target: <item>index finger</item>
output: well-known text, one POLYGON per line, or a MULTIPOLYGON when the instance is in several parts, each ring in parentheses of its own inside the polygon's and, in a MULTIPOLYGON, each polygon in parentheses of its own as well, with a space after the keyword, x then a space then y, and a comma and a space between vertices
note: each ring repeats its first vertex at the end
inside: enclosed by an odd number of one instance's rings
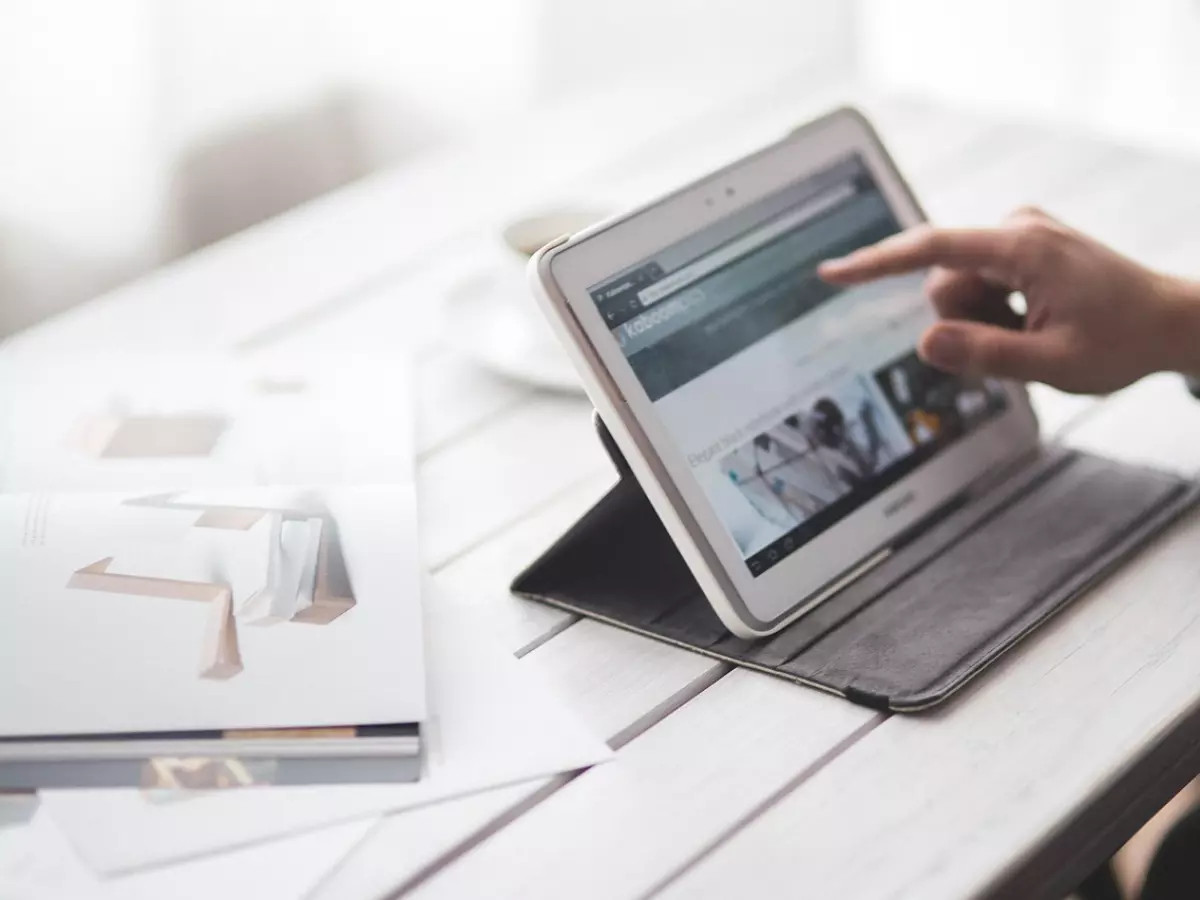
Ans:
POLYGON ((937 265, 956 270, 967 269, 994 273, 1005 279, 1014 277, 1014 232, 1003 229, 943 229, 922 225, 908 229, 871 246, 860 249, 840 259, 828 260, 819 265, 818 274, 827 281, 840 284, 853 284, 891 275, 903 274, 937 265))

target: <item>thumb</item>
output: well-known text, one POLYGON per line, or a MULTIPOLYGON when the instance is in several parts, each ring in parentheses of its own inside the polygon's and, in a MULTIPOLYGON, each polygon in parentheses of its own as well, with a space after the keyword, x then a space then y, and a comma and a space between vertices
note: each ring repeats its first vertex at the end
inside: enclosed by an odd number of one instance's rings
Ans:
POLYGON ((926 331, 917 348, 921 358, 938 369, 955 374, 998 377, 1022 381, 1052 381, 1056 370, 1061 367, 1062 355, 1058 346, 1051 337, 1042 332, 1019 331, 978 323, 953 321, 937 323, 926 331))

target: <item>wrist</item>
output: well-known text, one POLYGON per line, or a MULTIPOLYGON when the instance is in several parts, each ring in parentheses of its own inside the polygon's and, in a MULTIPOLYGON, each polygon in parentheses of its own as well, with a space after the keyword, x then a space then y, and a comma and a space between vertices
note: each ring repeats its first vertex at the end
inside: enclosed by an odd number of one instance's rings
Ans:
POLYGON ((1161 353, 1157 361, 1159 370, 1179 372, 1191 376, 1200 376, 1200 283, 1173 277, 1164 277, 1160 292, 1161 353))

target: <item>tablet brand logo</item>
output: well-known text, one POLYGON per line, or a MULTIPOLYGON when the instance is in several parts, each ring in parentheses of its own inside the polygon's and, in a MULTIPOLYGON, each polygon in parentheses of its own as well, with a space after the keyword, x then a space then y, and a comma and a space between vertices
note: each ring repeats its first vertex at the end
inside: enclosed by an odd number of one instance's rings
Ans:
POLYGON ((886 506, 883 511, 885 517, 890 517, 909 506, 916 500, 915 492, 909 491, 895 499, 886 506))

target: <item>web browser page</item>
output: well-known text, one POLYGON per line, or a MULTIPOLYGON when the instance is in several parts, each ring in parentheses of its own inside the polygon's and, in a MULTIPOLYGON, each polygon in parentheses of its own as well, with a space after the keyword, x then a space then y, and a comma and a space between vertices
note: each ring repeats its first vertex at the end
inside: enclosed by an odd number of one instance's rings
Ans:
POLYGON ((744 209, 589 289, 592 299, 752 575, 762 573, 917 468, 942 449, 1006 407, 1000 383, 955 378, 922 364, 914 349, 920 335, 936 318, 922 292, 923 275, 900 276, 845 290, 819 279, 816 264, 892 235, 900 228, 866 166, 852 155, 824 171, 744 209))

